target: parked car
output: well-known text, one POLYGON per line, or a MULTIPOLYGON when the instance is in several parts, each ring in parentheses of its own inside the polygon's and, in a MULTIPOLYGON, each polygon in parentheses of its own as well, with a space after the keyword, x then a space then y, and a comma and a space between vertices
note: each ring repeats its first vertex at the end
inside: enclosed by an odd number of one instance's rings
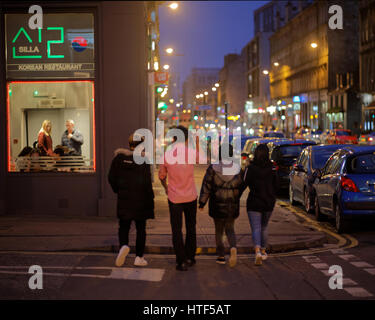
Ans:
POLYGON ((375 146, 347 146, 344 148, 336 151, 329 159, 322 170, 318 170, 318 174, 313 184, 315 214, 318 220, 322 219, 323 215, 329 215, 335 217, 335 222, 336 230, 340 233, 348 231, 350 227, 349 222, 351 218, 363 216, 375 216, 375 146))
POLYGON ((264 131, 263 138, 275 137, 273 138, 285 138, 285 136, 283 132, 277 131, 266 131, 265 133, 264 131))
POLYGON ((305 147, 317 144, 313 141, 303 140, 299 139, 295 140, 287 139, 281 139, 267 143, 270 150, 270 159, 276 167, 280 182, 280 189, 284 189, 289 187, 289 175, 293 167, 293 165, 305 147))
POLYGON ((306 212, 311 213, 314 209, 314 204, 312 184, 316 177, 317 169, 322 169, 329 158, 335 151, 348 145, 316 145, 306 147, 302 152, 293 167, 290 174, 289 195, 290 203, 294 205, 296 201, 304 204, 306 212))
POLYGON ((309 134, 310 130, 309 128, 303 127, 298 129, 294 136, 295 139, 304 139, 304 135, 307 134, 309 134))
POLYGON ((320 143, 325 144, 327 143, 327 139, 331 132, 331 130, 329 129, 325 129, 327 130, 324 130, 320 136, 320 143))
POLYGON ((357 144, 358 140, 356 136, 352 134, 351 130, 337 129, 333 129, 330 133, 327 138, 327 143, 330 144, 357 144))
POLYGON ((360 136, 359 140, 359 144, 362 145, 375 145, 375 131, 365 135, 364 134, 360 136))
POLYGON ((323 143, 325 143, 321 141, 321 136, 323 133, 323 131, 318 129, 313 129, 307 132, 307 133, 303 135, 303 139, 315 141, 318 144, 323 143))
POLYGON ((250 164, 250 161, 252 161, 254 157, 254 153, 256 148, 259 144, 267 144, 272 141, 279 140, 279 138, 257 138, 253 139, 248 139, 242 151, 241 156, 241 167, 244 168, 250 164))
MULTIPOLYGON (((241 135, 241 149, 242 151, 247 141, 251 139, 256 139, 261 137, 255 136, 251 136, 241 135)), ((229 138, 231 144, 232 144, 233 146, 236 141, 236 137, 231 136, 230 139, 229 138)))

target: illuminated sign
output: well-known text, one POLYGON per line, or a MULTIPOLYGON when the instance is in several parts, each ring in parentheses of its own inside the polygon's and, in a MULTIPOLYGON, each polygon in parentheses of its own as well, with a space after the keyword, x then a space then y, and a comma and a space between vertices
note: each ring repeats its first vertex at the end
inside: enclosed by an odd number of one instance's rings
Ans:
POLYGON ((5 14, 6 38, 6 74, 8 79, 53 78, 94 78, 95 73, 94 50, 94 15, 90 13, 63 13, 59 14, 43 14, 43 29, 29 29, 28 22, 30 15, 26 14, 5 14))

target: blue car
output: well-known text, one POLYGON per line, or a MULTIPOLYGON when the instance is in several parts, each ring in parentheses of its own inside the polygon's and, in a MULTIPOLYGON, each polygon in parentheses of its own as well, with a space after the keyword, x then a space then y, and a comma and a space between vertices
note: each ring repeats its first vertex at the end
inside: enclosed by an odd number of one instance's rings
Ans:
POLYGON ((326 214, 335 217, 336 230, 340 233, 345 232, 349 230, 349 219, 361 216, 375 216, 375 146, 347 146, 347 147, 337 150, 329 159, 322 170, 318 170, 318 175, 313 184, 313 188, 315 208, 315 214, 318 220, 321 220, 326 214))
POLYGON ((322 169, 331 155, 337 150, 349 146, 347 145, 315 145, 306 147, 302 152, 294 165, 292 170, 289 176, 290 180, 289 187, 289 195, 290 203, 294 205, 296 201, 304 204, 306 212, 313 212, 314 208, 314 200, 312 197, 312 184, 316 177, 317 169, 322 169))

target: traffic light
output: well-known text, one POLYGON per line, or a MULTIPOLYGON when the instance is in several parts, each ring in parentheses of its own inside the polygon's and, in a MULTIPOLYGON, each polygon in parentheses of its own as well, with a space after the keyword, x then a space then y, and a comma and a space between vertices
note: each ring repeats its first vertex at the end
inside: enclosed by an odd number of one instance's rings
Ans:
POLYGON ((163 88, 162 86, 157 86, 156 89, 156 93, 160 94, 161 93, 162 93, 164 89, 163 88))

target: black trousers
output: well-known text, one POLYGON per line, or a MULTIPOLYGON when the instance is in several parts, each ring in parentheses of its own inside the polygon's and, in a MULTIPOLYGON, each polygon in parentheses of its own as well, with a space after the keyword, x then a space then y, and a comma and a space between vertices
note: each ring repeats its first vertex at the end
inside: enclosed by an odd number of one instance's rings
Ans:
POLYGON ((194 259, 196 250, 196 222, 197 204, 197 200, 186 203, 180 203, 176 204, 169 201, 170 221, 172 229, 172 233, 173 245, 176 256, 176 262, 179 264, 189 259, 194 259), (185 218, 186 234, 185 245, 183 241, 182 228, 182 215, 184 212, 185 218))
MULTIPOLYGON (((136 229, 136 256, 142 257, 144 253, 146 238, 146 220, 133 220, 135 221, 136 229)), ((119 222, 119 232, 118 232, 120 248, 124 245, 129 245, 129 233, 131 225, 132 220, 128 220, 120 219, 119 222)))

